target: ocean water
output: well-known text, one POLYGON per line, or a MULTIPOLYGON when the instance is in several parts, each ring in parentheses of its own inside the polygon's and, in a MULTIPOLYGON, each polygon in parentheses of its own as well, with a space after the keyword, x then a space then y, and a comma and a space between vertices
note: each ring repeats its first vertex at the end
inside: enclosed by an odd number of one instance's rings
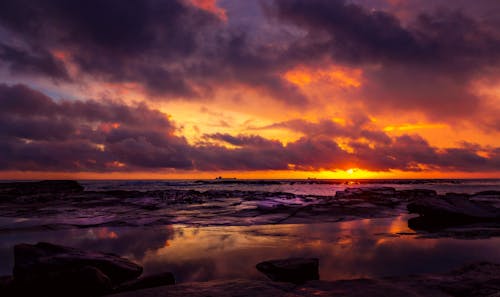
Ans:
POLYGON ((323 180, 319 179, 299 180, 230 180, 230 179, 218 181, 219 180, 84 180, 78 181, 84 186, 86 190, 98 191, 103 190, 140 190, 138 191, 177 189, 203 191, 216 190, 264 191, 267 192, 285 192, 302 195, 312 195, 333 196, 337 191, 341 191, 347 188, 392 187, 398 190, 413 189, 425 189, 434 190, 439 194, 444 194, 450 192, 471 194, 483 191, 494 190, 500 190, 500 178, 498 179, 388 179, 383 180, 379 179, 353 180, 323 180))
POLYGON ((33 243, 44 241, 85 249, 116 253, 142 265, 146 274, 170 271, 174 273, 178 282, 239 278, 265 279, 255 268, 255 264, 265 260, 293 257, 317 257, 320 261, 320 278, 324 280, 332 280, 405 275, 419 273, 435 273, 446 272, 469 263, 485 261, 500 263, 500 238, 478 239, 432 238, 421 238, 406 233, 410 231, 406 223, 407 217, 400 216, 392 218, 358 220, 334 223, 294 224, 241 226, 226 226, 198 227, 178 225, 143 227, 106 227, 94 228, 0 233, 0 275, 10 274, 14 264, 12 247, 19 242, 33 243))

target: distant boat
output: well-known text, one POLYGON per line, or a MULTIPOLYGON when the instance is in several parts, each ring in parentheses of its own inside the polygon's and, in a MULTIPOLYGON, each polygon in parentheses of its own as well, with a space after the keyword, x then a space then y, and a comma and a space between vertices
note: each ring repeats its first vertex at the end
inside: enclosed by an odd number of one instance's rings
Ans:
POLYGON ((229 180, 234 180, 238 179, 235 177, 227 178, 221 177, 223 176, 219 176, 214 179, 216 180, 222 180, 220 181, 229 180))

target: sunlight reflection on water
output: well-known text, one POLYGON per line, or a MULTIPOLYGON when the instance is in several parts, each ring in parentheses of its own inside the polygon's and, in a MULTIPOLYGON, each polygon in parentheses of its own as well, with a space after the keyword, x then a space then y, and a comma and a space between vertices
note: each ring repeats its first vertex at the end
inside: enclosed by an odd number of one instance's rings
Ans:
POLYGON ((66 230, 12 233, 0 234, 0 275, 10 274, 13 264, 12 246, 18 243, 45 241, 67 245, 85 249, 113 252, 126 257, 143 265, 146 274, 165 271, 173 271, 179 281, 199 281, 229 278, 264 278, 255 268, 256 263, 268 259, 292 257, 318 257, 320 261, 320 271, 321 279, 329 280, 364 277, 402 275, 414 273, 443 272, 473 261, 500 262, 500 255, 498 249, 500 238, 473 240, 461 240, 448 238, 434 239, 419 239, 412 235, 401 235, 397 233, 411 233, 407 226, 407 216, 385 219, 370 219, 333 223, 313 224, 209 227, 189 227, 177 225, 157 227, 72 229, 66 230))

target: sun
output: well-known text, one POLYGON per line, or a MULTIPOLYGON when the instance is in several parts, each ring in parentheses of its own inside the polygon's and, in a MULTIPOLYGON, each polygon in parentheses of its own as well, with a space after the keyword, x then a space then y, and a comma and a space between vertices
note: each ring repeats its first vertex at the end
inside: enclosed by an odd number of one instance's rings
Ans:
POLYGON ((350 175, 354 174, 356 170, 357 169, 351 168, 347 170, 346 169, 346 173, 350 175))

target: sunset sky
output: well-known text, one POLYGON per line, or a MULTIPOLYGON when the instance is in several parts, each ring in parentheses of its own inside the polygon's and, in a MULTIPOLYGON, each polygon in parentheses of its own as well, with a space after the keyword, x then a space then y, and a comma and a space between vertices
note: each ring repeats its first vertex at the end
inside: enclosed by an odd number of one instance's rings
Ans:
POLYGON ((500 177, 500 0, 218 0, 43 0, 0 0, 0 178, 213 178, 217 176, 248 178, 454 178, 500 177))

